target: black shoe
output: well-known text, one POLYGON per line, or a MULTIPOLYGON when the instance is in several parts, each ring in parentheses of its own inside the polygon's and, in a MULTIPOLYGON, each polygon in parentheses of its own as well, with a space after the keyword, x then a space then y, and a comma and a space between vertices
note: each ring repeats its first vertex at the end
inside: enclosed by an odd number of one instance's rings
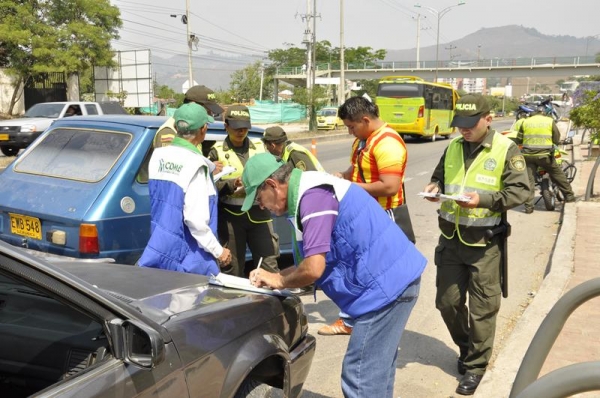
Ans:
POLYGON ((484 375, 477 375, 469 372, 464 375, 460 381, 456 390, 456 393, 462 395, 473 395, 479 384, 483 376, 484 375))
POLYGON ((567 197, 565 200, 566 203, 572 203, 576 201, 576 200, 575 196, 571 196, 573 197, 567 197))

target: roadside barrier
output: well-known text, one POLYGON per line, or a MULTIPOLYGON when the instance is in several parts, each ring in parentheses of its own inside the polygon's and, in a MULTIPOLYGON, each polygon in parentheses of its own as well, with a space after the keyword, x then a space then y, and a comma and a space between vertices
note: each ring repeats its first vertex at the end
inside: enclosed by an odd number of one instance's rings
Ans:
POLYGON ((317 154, 316 141, 317 140, 313 138, 311 142, 311 152, 315 157, 317 154))

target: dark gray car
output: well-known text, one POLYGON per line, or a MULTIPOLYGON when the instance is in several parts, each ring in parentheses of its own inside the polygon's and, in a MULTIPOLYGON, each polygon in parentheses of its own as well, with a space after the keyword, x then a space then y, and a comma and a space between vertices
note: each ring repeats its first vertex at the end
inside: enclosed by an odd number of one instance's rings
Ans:
POLYGON ((204 276, 90 261, 59 261, 51 263, 0 241, 0 378, 3 397, 22 397, 31 395, 45 397, 269 397, 273 387, 282 389, 284 397, 299 397, 315 352, 315 338, 307 333, 307 318, 301 301, 296 296, 284 297, 253 293, 210 285, 204 276))

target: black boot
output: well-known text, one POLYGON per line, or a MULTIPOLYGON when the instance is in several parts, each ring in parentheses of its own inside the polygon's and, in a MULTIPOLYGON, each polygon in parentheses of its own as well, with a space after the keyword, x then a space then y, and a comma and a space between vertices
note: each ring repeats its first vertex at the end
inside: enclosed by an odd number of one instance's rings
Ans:
POLYGON ((456 393, 462 395, 473 395, 479 384, 483 376, 484 375, 478 375, 468 372, 467 372, 460 381, 456 390, 456 393))

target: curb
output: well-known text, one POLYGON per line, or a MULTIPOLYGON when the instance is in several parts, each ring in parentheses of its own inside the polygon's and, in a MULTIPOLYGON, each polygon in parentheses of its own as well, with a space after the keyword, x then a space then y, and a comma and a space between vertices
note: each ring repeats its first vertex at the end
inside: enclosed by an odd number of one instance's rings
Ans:
MULTIPOLYGON (((492 367, 488 369, 475 393, 473 398, 502 397, 509 397, 516 375, 527 350, 534 336, 545 317, 562 295, 572 276, 574 265, 574 248, 577 223, 577 202, 563 204, 562 221, 548 267, 548 271, 535 297, 520 317, 515 327, 499 353, 492 367)), ((579 146, 573 146, 573 162, 581 171, 582 161, 579 146)), ((572 185, 575 192, 578 192, 582 177, 578 172, 572 185)))

